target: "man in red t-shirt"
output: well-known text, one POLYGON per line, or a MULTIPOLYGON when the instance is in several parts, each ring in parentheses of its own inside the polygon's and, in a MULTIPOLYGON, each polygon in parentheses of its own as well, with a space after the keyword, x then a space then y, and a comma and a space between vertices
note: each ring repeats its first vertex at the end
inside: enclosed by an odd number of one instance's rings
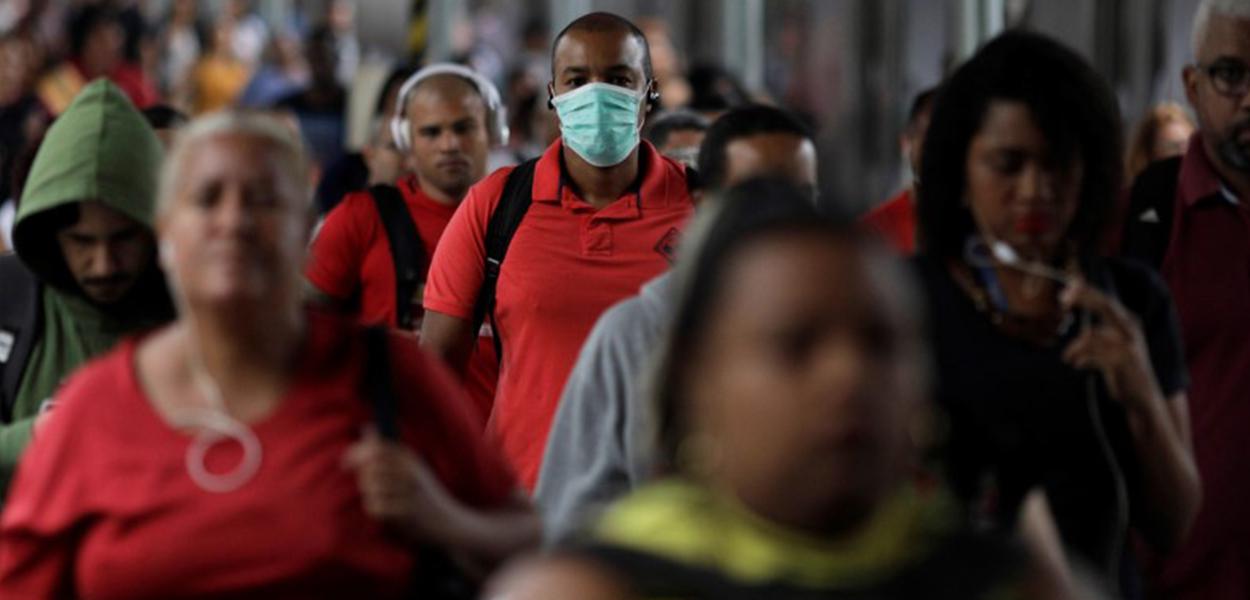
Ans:
MULTIPOLYGON (((660 155, 649 143, 638 141, 647 110, 658 100, 645 37, 630 21, 607 13, 592 13, 575 20, 556 37, 553 53, 553 80, 547 88, 561 125, 562 135, 534 165, 531 203, 510 242, 499 273, 493 322, 503 350, 499 385, 489 430, 500 439, 506 457, 528 490, 535 484, 550 424, 563 387, 582 343, 599 315, 612 304, 637 293, 641 285, 667 269, 675 240, 694 209, 684 166, 660 155)), ((486 231, 512 169, 502 169, 472 188, 435 254, 424 299, 426 311, 421 343, 456 367, 462 365, 472 345, 474 308, 485 279, 486 231)))
MULTIPOLYGON (((862 222, 877 233, 894 248, 905 256, 916 252, 916 202, 915 191, 917 180, 913 179, 912 183, 889 200, 875 207, 862 217, 862 222)), ((937 89, 930 88, 917 95, 913 101, 904 133, 900 137, 901 149, 908 160, 913 178, 918 176, 924 139, 937 89)))
MULTIPOLYGON (((467 69, 452 65, 431 65, 412 75, 401 89, 392 128, 396 145, 407 154, 412 172, 395 183, 417 232, 424 255, 420 269, 425 273, 445 228, 470 187, 485 175, 489 145, 505 141, 506 128, 501 125, 499 94, 490 83, 467 69)), ((404 309, 411 317, 401 325, 395 265, 387 230, 381 219, 371 191, 350 193, 329 213, 314 242, 305 273, 319 301, 355 313, 363 323, 402 326, 419 332, 423 313, 421 306, 424 283, 419 283, 404 309)), ((492 402, 498 367, 492 342, 485 337, 470 364, 466 387, 484 423, 492 402)))

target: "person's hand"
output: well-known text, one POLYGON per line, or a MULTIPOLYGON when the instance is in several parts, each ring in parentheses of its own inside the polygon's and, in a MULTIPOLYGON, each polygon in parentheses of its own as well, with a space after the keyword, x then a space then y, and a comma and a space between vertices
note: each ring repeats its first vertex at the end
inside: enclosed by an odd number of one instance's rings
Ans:
POLYGON ((1097 369, 1101 372, 1111 397, 1126 404, 1130 408, 1139 407, 1155 398, 1161 398, 1162 394, 1157 385, 1140 323, 1120 302, 1078 279, 1063 290, 1060 300, 1066 310, 1084 309, 1093 317, 1091 326, 1085 327, 1064 351, 1062 357, 1065 362, 1078 369, 1097 369))
POLYGON ((344 466, 355 471, 365 511, 371 516, 394 527, 412 543, 431 543, 447 547, 456 546, 467 512, 458 501, 448 493, 429 467, 425 464, 405 445, 382 439, 375 430, 369 429, 361 440, 350 447, 344 457, 344 466))

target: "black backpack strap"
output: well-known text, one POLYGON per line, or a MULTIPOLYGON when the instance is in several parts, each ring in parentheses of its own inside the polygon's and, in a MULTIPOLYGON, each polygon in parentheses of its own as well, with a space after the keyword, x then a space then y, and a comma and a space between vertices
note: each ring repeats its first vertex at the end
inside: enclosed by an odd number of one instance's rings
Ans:
POLYGON ((24 370, 39 333, 41 324, 40 285, 37 279, 14 254, 0 255, 0 308, 0 418, 5 423, 11 422, 13 407, 24 370))
POLYGON ((1121 251, 1122 256, 1140 261, 1156 269, 1161 268, 1169 244, 1174 216, 1181 161, 1180 156, 1150 164, 1136 179, 1131 188, 1127 213, 1124 217, 1121 251))
MULTIPOLYGON (((532 188, 537 158, 520 164, 508 175, 498 204, 493 212, 486 231, 484 276, 473 311, 472 331, 475 337, 488 316, 493 319, 497 287, 503 261, 510 243, 532 201, 532 188)), ((493 336, 497 356, 502 358, 502 346, 497 326, 493 336)))
POLYGON ((388 346, 388 329, 384 326, 374 326, 365 330, 366 355, 365 376, 365 390, 372 405, 375 424, 379 433, 385 439, 394 441, 399 439, 398 416, 398 403, 391 372, 390 352, 388 346))
POLYGON ((702 189, 702 180, 697 170, 689 166, 686 166, 685 171, 685 176, 687 192, 692 198, 702 189))
MULTIPOLYGON (((389 347, 390 330, 384 326, 374 326, 365 329, 366 359, 364 374, 364 389, 373 411, 373 420, 379 434, 386 440, 394 442, 400 441, 398 409, 399 402, 392 371, 391 353, 389 347)), ((419 557, 410 582, 410 596, 435 600, 468 600, 479 597, 477 586, 452 559, 445 549, 431 544, 422 544, 418 551, 419 557)))
POLYGON ((425 250, 416 225, 399 190, 391 185, 373 185, 369 190, 385 230, 389 242, 396 280, 396 312, 398 327, 411 330, 413 321, 412 308, 413 297, 424 278, 425 250))

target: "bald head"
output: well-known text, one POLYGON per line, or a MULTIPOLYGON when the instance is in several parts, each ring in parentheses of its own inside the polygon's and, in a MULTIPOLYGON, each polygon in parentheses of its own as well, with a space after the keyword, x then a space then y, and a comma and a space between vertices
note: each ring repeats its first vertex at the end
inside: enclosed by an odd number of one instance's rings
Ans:
POLYGON ((405 109, 407 114, 412 114, 413 108, 419 97, 423 96, 432 100, 459 102, 475 98, 485 109, 485 102, 476 86, 471 82, 460 76, 451 73, 434 75, 423 80, 407 95, 407 105, 405 109))
POLYGON ((650 47, 644 34, 638 27, 628 20, 612 13, 604 12, 595 12, 581 16, 573 21, 557 34, 554 40, 552 48, 552 64, 554 70, 556 61, 556 53, 562 40, 568 35, 575 32, 596 34, 603 33, 623 33, 633 38, 642 49, 642 71, 648 80, 653 78, 653 71, 650 53, 650 47))

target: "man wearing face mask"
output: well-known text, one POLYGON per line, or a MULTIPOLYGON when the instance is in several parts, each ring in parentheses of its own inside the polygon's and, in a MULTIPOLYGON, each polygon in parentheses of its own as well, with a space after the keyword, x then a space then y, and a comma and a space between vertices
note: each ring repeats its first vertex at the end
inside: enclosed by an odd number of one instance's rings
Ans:
POLYGON ((1191 138, 1185 156, 1153 163, 1133 183, 1129 208, 1123 227, 1122 253, 1157 266, 1175 299, 1190 378, 1188 397, 1194 453, 1203 484, 1202 504, 1189 535, 1165 556, 1155 556, 1141 570, 1151 578, 1149 592, 1159 598, 1245 599, 1250 592, 1250 481, 1246 476, 1245 457, 1250 454, 1250 334, 1250 221, 1250 49, 1245 42, 1250 36, 1250 0, 1203 0, 1196 13, 1193 32, 1194 62, 1183 70, 1186 95, 1198 118, 1199 131, 1191 138))
POLYGON ((538 160, 496 172, 472 188, 446 230, 433 258, 424 298, 423 344, 462 372, 471 351, 477 323, 489 318, 501 351, 501 373, 489 428, 528 490, 535 484, 550 424, 560 394, 581 345, 599 315, 615 302, 637 293, 639 286, 668 268, 677 238, 692 212, 691 180, 684 166, 665 157, 638 136, 647 114, 658 99, 645 37, 631 22, 610 13, 594 13, 578 18, 557 35, 553 48, 553 79, 547 88, 563 134, 538 160))

